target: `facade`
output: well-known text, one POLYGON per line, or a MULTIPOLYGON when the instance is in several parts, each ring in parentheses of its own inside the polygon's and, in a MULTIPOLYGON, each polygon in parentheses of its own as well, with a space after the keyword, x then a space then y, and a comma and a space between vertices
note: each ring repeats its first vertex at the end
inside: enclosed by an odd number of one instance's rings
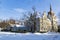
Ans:
POLYGON ((37 19, 37 23, 36 26, 37 24, 36 29, 37 27, 36 31, 39 32, 47 32, 51 30, 51 22, 47 17, 46 12, 44 12, 42 16, 42 17, 37 19))
POLYGON ((40 32, 46 32, 50 30, 51 28, 51 23, 47 16, 45 12, 44 11, 42 18, 40 20, 40 32))

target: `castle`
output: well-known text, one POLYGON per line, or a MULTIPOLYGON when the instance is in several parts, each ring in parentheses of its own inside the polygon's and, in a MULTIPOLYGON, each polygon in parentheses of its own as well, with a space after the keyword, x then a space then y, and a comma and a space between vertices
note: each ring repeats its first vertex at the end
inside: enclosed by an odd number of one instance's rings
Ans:
POLYGON ((41 18, 40 17, 36 18, 36 16, 37 12, 35 11, 34 10, 34 14, 31 14, 29 19, 27 20, 25 25, 29 27, 29 31, 36 32, 46 32, 50 31, 53 32, 57 32, 58 29, 57 24, 56 17, 53 11, 52 12, 52 8, 50 4, 50 11, 49 11, 47 16, 45 11, 44 13, 43 11, 43 14, 41 18))

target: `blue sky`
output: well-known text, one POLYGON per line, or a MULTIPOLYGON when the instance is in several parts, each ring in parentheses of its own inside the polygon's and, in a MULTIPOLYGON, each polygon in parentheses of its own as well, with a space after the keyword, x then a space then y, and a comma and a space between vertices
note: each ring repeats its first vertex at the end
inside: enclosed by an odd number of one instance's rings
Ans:
POLYGON ((52 7, 52 8, 56 15, 58 15, 56 14, 60 12, 60 0, 0 0, 0 19, 9 19, 10 18, 19 19, 23 17, 23 13, 28 14, 25 12, 30 11, 32 11, 32 6, 35 6, 37 11, 41 12, 42 14, 44 10, 45 12, 46 10, 46 14, 49 10, 50 6, 51 3, 52 7))

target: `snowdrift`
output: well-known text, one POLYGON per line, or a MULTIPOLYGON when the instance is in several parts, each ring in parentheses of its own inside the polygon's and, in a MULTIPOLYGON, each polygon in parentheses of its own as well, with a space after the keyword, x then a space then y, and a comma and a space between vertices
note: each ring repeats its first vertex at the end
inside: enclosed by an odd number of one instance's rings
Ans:
POLYGON ((6 32, 0 32, 0 34, 11 34, 18 35, 16 34, 27 35, 60 35, 60 33, 51 32, 43 33, 18 33, 6 32))

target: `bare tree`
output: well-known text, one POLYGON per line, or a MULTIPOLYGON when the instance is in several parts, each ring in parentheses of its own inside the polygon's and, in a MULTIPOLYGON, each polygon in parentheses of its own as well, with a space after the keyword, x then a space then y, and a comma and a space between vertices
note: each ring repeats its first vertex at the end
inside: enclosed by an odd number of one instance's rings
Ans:
POLYGON ((37 12, 35 8, 36 7, 31 8, 33 9, 33 13, 29 12, 28 14, 30 15, 25 15, 25 14, 23 15, 29 19, 26 21, 28 26, 32 27, 31 28, 31 31, 34 32, 35 32, 36 28, 36 20, 37 12))

